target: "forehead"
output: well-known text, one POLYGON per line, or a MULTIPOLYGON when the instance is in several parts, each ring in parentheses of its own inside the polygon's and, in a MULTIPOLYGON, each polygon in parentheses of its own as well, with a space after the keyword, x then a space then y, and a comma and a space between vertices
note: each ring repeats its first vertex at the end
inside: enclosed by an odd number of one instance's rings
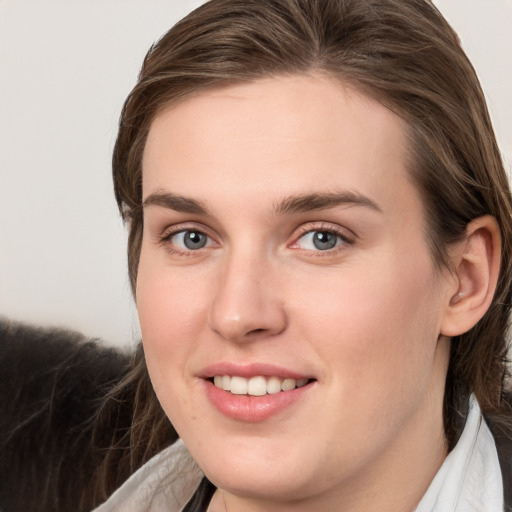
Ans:
POLYGON ((187 195, 207 195, 224 187, 226 194, 235 186, 244 187, 254 194, 259 192, 268 196, 270 182, 273 190, 288 194, 324 191, 330 187, 351 190, 363 187, 366 193, 388 194, 409 176, 406 170, 407 142, 407 125, 402 119, 378 102, 354 88, 337 80, 319 76, 300 75, 268 78, 245 84, 204 91, 160 113, 151 125, 143 157, 143 193, 145 197, 161 188, 187 195))

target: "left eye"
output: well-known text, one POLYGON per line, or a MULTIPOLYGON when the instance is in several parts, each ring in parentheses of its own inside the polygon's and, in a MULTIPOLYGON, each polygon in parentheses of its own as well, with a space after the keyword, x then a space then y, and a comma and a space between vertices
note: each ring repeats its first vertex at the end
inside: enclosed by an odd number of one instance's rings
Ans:
POLYGON ((210 238, 204 233, 199 231, 189 230, 185 230, 176 233, 170 237, 171 243, 176 247, 181 250, 198 250, 207 247, 211 244, 210 238))
POLYGON ((323 230, 309 231, 299 238, 296 244, 301 249, 317 251, 326 251, 334 248, 342 244, 345 240, 337 233, 330 231, 323 230))

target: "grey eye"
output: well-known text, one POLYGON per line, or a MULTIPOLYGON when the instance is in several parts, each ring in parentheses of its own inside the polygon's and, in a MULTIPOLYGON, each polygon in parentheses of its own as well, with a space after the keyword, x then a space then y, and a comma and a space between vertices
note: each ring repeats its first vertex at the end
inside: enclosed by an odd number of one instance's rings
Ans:
POLYGON ((184 235, 184 244, 187 248, 192 250, 201 248, 205 247, 207 242, 207 238, 205 234, 197 232, 191 231, 186 231, 184 235))
POLYGON ((318 231, 311 231, 305 234, 298 240, 297 245, 301 248, 307 250, 311 250, 324 251, 332 249, 340 245, 343 241, 342 237, 334 232, 316 230, 318 231))
POLYGON ((172 238, 172 244, 181 249, 194 250, 198 250, 203 248, 207 246, 209 242, 208 236, 202 232, 190 230, 187 230, 176 233, 172 238))
POLYGON ((338 240, 338 236, 333 233, 329 232, 321 231, 317 231, 313 233, 313 244, 317 249, 322 250, 326 250, 334 248, 337 244, 338 240))

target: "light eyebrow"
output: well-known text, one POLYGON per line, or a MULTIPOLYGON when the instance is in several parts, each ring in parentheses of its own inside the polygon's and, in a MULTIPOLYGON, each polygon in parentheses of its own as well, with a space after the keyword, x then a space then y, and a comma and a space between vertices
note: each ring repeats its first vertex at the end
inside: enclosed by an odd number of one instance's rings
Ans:
POLYGON ((158 206, 174 210, 174 211, 201 215, 209 215, 209 212, 205 205, 199 201, 189 198, 173 194, 169 192, 163 192, 159 191, 151 194, 143 201, 143 208, 150 206, 158 206))
POLYGON ((274 212, 277 214, 301 213, 316 210, 326 209, 344 205, 349 206, 360 206, 367 207, 378 212, 382 213, 381 209, 376 202, 361 194, 349 191, 345 191, 337 193, 314 193, 288 197, 280 201, 274 205, 274 212))

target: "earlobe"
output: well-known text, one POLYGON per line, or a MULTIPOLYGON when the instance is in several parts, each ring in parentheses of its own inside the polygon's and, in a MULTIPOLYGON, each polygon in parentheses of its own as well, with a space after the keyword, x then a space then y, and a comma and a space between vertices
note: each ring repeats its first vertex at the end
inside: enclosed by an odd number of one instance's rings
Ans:
POLYGON ((482 318, 492 302, 497 283, 499 273, 501 250, 501 240, 499 227, 494 217, 488 215, 477 218, 467 225, 465 240, 459 243, 453 258, 453 272, 456 279, 457 289, 450 295, 441 327, 441 334, 449 337, 460 335, 468 331, 482 318))

